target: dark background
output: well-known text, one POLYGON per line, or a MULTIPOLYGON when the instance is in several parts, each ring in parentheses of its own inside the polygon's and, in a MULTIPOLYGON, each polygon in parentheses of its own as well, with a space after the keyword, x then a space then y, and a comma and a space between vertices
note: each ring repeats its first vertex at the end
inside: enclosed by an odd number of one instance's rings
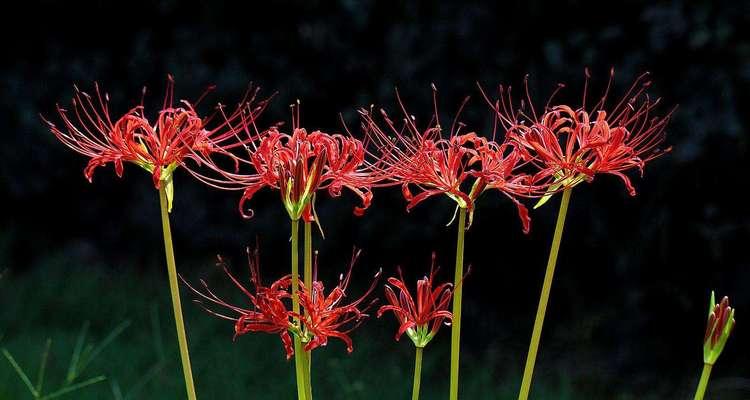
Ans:
MULTIPOLYGON (((128 303, 129 294, 76 289, 76 276, 100 268, 105 277, 124 276, 166 284, 156 191, 144 171, 130 164, 121 180, 110 167, 98 169, 91 186, 81 174, 87 160, 63 147, 45 128, 37 114, 53 118, 55 103, 68 104, 74 83, 90 90, 96 80, 112 95, 112 109, 121 112, 138 103, 143 84, 151 90, 146 103, 160 105, 166 74, 174 74, 178 98, 194 99, 211 83, 219 87, 203 104, 236 102, 250 81, 278 94, 264 121, 288 120, 288 104, 301 99, 303 127, 340 131, 339 113, 356 128, 355 107, 377 104, 393 110, 396 86, 413 112, 424 121, 430 110, 430 83, 437 84, 443 116, 449 119, 464 94, 474 96, 464 121, 484 133, 492 121, 474 86, 477 80, 489 88, 501 82, 519 86, 528 72, 532 91, 541 103, 559 81, 569 84, 562 97, 578 104, 586 65, 591 69, 594 89, 604 87, 611 66, 616 70, 615 90, 620 94, 641 71, 652 72, 653 95, 664 98, 665 108, 680 104, 667 133, 674 152, 649 164, 644 179, 633 177, 639 195, 631 199, 617 178, 605 176, 577 188, 573 195, 537 369, 537 383, 566 389, 572 398, 689 398, 699 374, 707 300, 711 289, 730 296, 737 309, 738 327, 715 369, 711 388, 714 398, 750 398, 749 338, 743 322, 750 312, 749 223, 746 201, 750 76, 750 7, 743 1, 668 1, 589 5, 579 1, 486 3, 338 1, 240 3, 164 1, 145 4, 105 2, 21 2, 8 18, 19 19, 21 27, 3 23, 2 108, 0 255, 5 275, 0 284, 0 305, 6 338, 23 335, 34 296, 33 284, 26 293, 7 289, 32 279, 92 301, 110 296, 128 303)), ((532 233, 522 235, 513 206, 495 194, 485 194, 479 202, 475 223, 467 235, 466 261, 474 266, 465 289, 464 377, 488 369, 492 381, 508 381, 512 392, 521 373, 559 200, 533 213, 532 233)), ((399 190, 376 191, 373 206, 362 219, 351 216, 354 196, 318 199, 318 209, 327 237, 315 243, 321 254, 321 276, 333 280, 345 266, 353 245, 365 249, 355 280, 360 287, 380 266, 389 274, 401 263, 410 279, 427 271, 432 249, 449 271, 454 256, 455 226, 445 227, 453 211, 448 198, 433 198, 406 215, 399 190)), ((288 265, 286 216, 275 192, 262 192, 252 203, 257 217, 244 222, 235 210, 238 193, 213 191, 179 171, 172 220, 180 271, 193 280, 213 272, 213 256, 219 252, 240 263, 243 246, 259 238, 266 278, 280 275, 288 265)), ((78 327, 81 311, 44 303, 32 314, 48 323, 42 332, 54 336, 54 321, 78 327)), ((409 346, 389 342, 393 320, 366 323, 356 340, 388 340, 375 346, 383 351, 409 346)), ((231 328, 211 319, 225 337, 230 347, 231 328)), ((247 390, 252 394, 255 380, 271 377, 248 377, 247 390)), ((403 351, 404 372, 410 369, 410 353, 403 351)), ((447 349, 448 340, 435 344, 436 352, 447 349)), ((435 375, 444 376, 443 366, 434 366, 435 375)), ((158 293, 166 308, 166 290, 158 293)), ((210 319, 196 312, 194 319, 210 319)))

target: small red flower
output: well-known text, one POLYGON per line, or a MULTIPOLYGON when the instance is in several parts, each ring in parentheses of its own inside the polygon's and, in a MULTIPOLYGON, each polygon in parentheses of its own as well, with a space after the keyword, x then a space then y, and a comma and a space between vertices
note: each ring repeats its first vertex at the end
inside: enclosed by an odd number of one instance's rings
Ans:
MULTIPOLYGON (((301 282, 299 294, 301 305, 304 311, 301 315, 292 314, 303 322, 305 335, 302 339, 305 343, 305 350, 310 351, 321 346, 326 346, 329 338, 336 338, 344 342, 349 353, 353 352, 353 343, 349 334, 362 323, 367 316, 366 310, 378 300, 373 301, 363 308, 361 307, 366 298, 373 292, 381 272, 378 272, 368 290, 359 298, 347 304, 342 304, 346 296, 346 291, 349 284, 353 268, 361 252, 355 250, 347 273, 341 275, 339 282, 326 296, 323 283, 313 279, 312 288, 306 288, 301 282)), ((317 255, 314 267, 317 272, 317 255)))
POLYGON ((445 283, 434 286, 436 270, 435 265, 435 253, 433 253, 430 274, 417 282, 416 302, 408 289, 400 269, 399 270, 400 280, 394 277, 388 278, 385 288, 386 299, 390 304, 381 306, 378 312, 378 319, 386 312, 393 312, 400 324, 396 337, 397 342, 404 333, 408 335, 417 347, 425 347, 435 336, 442 324, 448 325, 452 319, 452 314, 448 309, 452 297, 453 287, 451 283, 445 283), (393 288, 399 289, 399 295, 395 293, 393 288))
POLYGON ((345 187, 361 199, 362 204, 354 209, 355 215, 362 215, 372 201, 372 188, 384 179, 383 171, 377 168, 377 163, 370 163, 366 158, 367 154, 362 142, 354 137, 317 131, 310 133, 299 125, 298 109, 294 106, 292 134, 285 133, 274 127, 262 132, 253 132, 248 136, 255 138, 243 147, 248 152, 247 157, 232 156, 235 161, 234 170, 226 170, 209 157, 203 160, 211 172, 218 173, 218 177, 213 177, 197 171, 191 171, 198 179, 213 187, 230 190, 244 190, 239 205, 241 214, 246 218, 251 218, 254 212, 244 206, 258 191, 266 187, 279 190, 284 206, 292 220, 303 219, 310 222, 315 220, 314 197, 319 190, 327 190, 332 197, 338 197, 345 187), (251 169, 246 172, 239 172, 240 166, 247 166, 251 169))
POLYGON ((540 177, 548 176, 555 179, 557 186, 572 187, 585 180, 592 180, 596 174, 602 173, 615 175, 623 181, 630 195, 637 194, 630 180, 623 172, 635 168, 642 173, 646 163, 670 150, 661 147, 665 139, 665 129, 673 111, 663 116, 654 115, 660 99, 652 100, 646 92, 651 83, 644 74, 637 78, 630 88, 612 108, 607 108, 609 92, 614 78, 614 70, 611 71, 609 82, 601 98, 592 106, 586 106, 589 75, 587 70, 581 106, 575 109, 568 105, 551 105, 555 94, 564 86, 560 85, 548 102, 543 113, 537 114, 530 97, 526 80, 526 99, 529 106, 527 110, 514 110, 509 91, 500 86, 500 99, 494 103, 493 108, 507 129, 509 138, 530 153, 540 171, 540 177))
POLYGON ((219 257, 219 264, 232 281, 248 298, 250 302, 250 308, 237 307, 226 302, 211 291, 205 281, 201 280, 203 291, 196 289, 183 279, 182 280, 190 289, 204 300, 227 309, 236 315, 230 316, 223 313, 214 311, 200 300, 194 300, 208 312, 218 317, 235 322, 235 338, 250 332, 262 332, 279 335, 289 360, 294 354, 293 344, 290 332, 298 332, 298 328, 293 324, 287 303, 291 296, 289 292, 291 285, 291 279, 288 275, 276 281, 269 287, 262 286, 259 269, 259 256, 256 250, 252 255, 248 248, 248 262, 251 276, 250 280, 254 293, 241 284, 230 272, 225 262, 219 257))
POLYGON ((387 128, 382 129, 368 110, 360 110, 363 128, 382 155, 383 169, 388 177, 401 186, 404 197, 408 201, 407 211, 428 198, 443 193, 456 202, 458 207, 467 209, 471 220, 476 199, 485 189, 496 189, 510 198, 517 205, 526 233, 529 228, 528 211, 514 196, 534 197, 546 187, 519 170, 528 162, 529 152, 519 152, 516 145, 508 143, 498 144, 478 135, 474 132, 462 133, 464 124, 457 120, 468 99, 462 103, 447 138, 443 137, 437 109, 436 89, 433 85, 434 115, 425 129, 417 128, 416 119, 410 115, 397 93, 399 105, 404 115, 403 127, 397 126, 382 109, 383 125, 387 128), (420 192, 413 194, 414 188, 420 192))

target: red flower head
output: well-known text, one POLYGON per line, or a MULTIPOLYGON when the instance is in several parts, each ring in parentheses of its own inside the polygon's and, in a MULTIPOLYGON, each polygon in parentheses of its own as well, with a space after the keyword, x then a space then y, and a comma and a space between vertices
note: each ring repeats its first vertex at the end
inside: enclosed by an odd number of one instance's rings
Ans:
POLYGON ((236 137, 239 127, 255 119, 265 109, 266 101, 253 105, 257 91, 252 92, 252 96, 245 98, 231 114, 227 115, 220 104, 217 111, 222 117, 222 121, 209 128, 212 117, 204 118, 200 117, 192 104, 183 99, 178 106, 174 104, 174 80, 169 75, 163 106, 152 124, 145 115, 143 102, 115 120, 111 118, 109 108, 109 95, 100 91, 99 86, 95 83, 95 96, 82 92, 76 86, 72 102, 73 114, 58 105, 57 110, 66 129, 61 129, 51 122, 43 118, 54 135, 68 147, 91 158, 83 174, 92 182, 94 169, 113 162, 117 176, 122 176, 124 162, 131 162, 143 168, 152 174, 154 184, 157 189, 164 183, 171 191, 172 173, 187 158, 195 158, 193 154, 200 153, 206 155, 215 151, 225 151, 238 143, 227 145, 227 141, 236 137))
POLYGON ((407 211, 431 196, 444 194, 456 202, 458 207, 466 209, 469 213, 471 223, 476 198, 486 189, 496 189, 509 197, 517 206, 526 233, 529 228, 528 211, 514 196, 533 196, 541 190, 536 187, 535 179, 521 172, 520 168, 528 162, 528 152, 519 152, 515 144, 506 143, 499 145, 473 132, 462 133, 463 125, 457 119, 469 98, 464 99, 452 124, 449 137, 443 137, 437 109, 436 89, 433 85, 434 115, 425 129, 418 128, 414 117, 410 115, 397 93, 399 105, 404 115, 403 127, 397 127, 385 111, 380 110, 386 129, 381 128, 368 110, 360 110, 364 130, 379 149, 386 174, 394 181, 401 184, 404 197, 408 201, 407 211), (414 196, 413 188, 421 191, 414 196))
POLYGON ((397 342, 404 333, 408 335, 417 347, 424 348, 434 337, 443 323, 449 324, 452 319, 452 314, 448 309, 452 297, 453 289, 452 284, 446 283, 433 286, 436 272, 435 263, 435 253, 433 253, 430 275, 417 281, 416 303, 409 291, 399 268, 400 279, 392 277, 387 280, 389 285, 385 286, 386 299, 390 304, 381 306, 378 312, 378 317, 389 311, 393 312, 399 322, 400 326, 395 338, 397 342), (399 290, 398 297, 392 287, 399 290))
MULTIPOLYGON (((636 194, 629 178, 622 172, 636 168, 643 174, 645 163, 669 151, 660 147, 665 139, 665 129, 672 113, 661 116, 653 115, 661 99, 652 100, 646 92, 651 83, 647 79, 648 73, 637 78, 630 88, 614 106, 607 110, 607 102, 614 75, 612 69, 607 87, 598 102, 589 107, 586 103, 590 75, 587 70, 581 105, 575 109, 568 105, 551 105, 554 95, 565 85, 560 85, 548 102, 543 113, 537 114, 530 97, 526 80, 526 98, 529 110, 514 110, 510 91, 500 87, 500 99, 493 104, 493 108, 508 131, 508 137, 531 155, 540 170, 540 177, 554 177, 553 191, 563 187, 570 188, 585 180, 589 181, 601 173, 612 174, 622 179, 630 195, 636 194)), ((546 202, 547 196, 540 203, 546 202)))
POLYGON ((366 153, 363 143, 354 137, 317 131, 308 134, 306 129, 299 127, 299 108, 293 105, 292 134, 281 132, 277 126, 262 132, 250 132, 248 127, 248 134, 253 140, 243 147, 248 151, 248 158, 232 156, 235 162, 234 171, 228 171, 209 158, 203 159, 212 172, 218 173, 219 177, 212 177, 196 171, 190 171, 202 181, 216 188, 243 191, 239 206, 241 214, 246 218, 252 218, 253 211, 244 207, 259 190, 267 187, 279 190, 284 206, 292 220, 303 219, 310 222, 315 220, 314 197, 319 190, 327 190, 332 197, 338 197, 345 187, 361 198, 362 204, 354 209, 355 215, 362 215, 372 200, 372 187, 384 179, 383 171, 379 170, 376 163, 366 161, 366 153), (247 172, 239 172, 240 166, 248 166, 251 170, 247 172))
MULTIPOLYGON (((379 278, 380 272, 378 272, 369 288, 362 296, 348 304, 343 304, 350 280, 353 267, 359 257, 360 251, 355 251, 347 273, 341 275, 338 285, 326 295, 323 283, 313 279, 312 288, 307 288, 301 282, 299 294, 301 306, 304 310, 303 314, 294 316, 303 321, 305 334, 302 339, 305 343, 305 350, 310 351, 321 346, 326 346, 330 337, 339 339, 345 343, 349 353, 353 352, 353 344, 349 334, 353 330, 359 326, 368 315, 364 312, 377 301, 374 300, 363 308, 361 307, 366 298, 371 294, 379 278)), ((317 254, 314 267, 317 272, 317 254)))
MULTIPOLYGON (((280 335, 289 360, 294 354, 291 334, 298 336, 305 345, 305 350, 310 351, 318 347, 327 345, 328 338, 333 337, 340 339, 346 344, 348 353, 354 350, 349 333, 361 324, 367 316, 367 310, 376 300, 362 308, 364 300, 372 293, 380 274, 378 273, 370 287, 360 298, 348 304, 343 304, 354 264, 360 253, 355 251, 347 275, 342 275, 337 286, 326 295, 322 281, 314 281, 310 291, 301 282, 298 294, 303 311, 299 314, 291 311, 291 276, 286 276, 276 281, 269 287, 263 286, 260 279, 258 253, 254 252, 252 257, 248 249, 248 255, 253 291, 247 289, 229 271, 225 263, 219 257, 219 264, 237 287, 248 297, 250 304, 249 308, 235 306, 223 300, 210 290, 205 282, 201 280, 202 290, 196 289, 183 279, 184 283, 194 292, 204 300, 227 309, 236 315, 228 315, 213 310, 200 300, 196 300, 204 309, 215 316, 235 322, 235 337, 251 332, 263 332, 280 335)), ((317 256, 314 267, 317 272, 317 256)))
POLYGON ((235 337, 251 332, 263 332, 279 335, 285 348, 287 360, 291 358, 294 353, 290 332, 298 332, 299 330, 293 323, 285 301, 291 298, 289 291, 292 282, 288 275, 273 283, 270 287, 263 286, 260 279, 258 251, 254 252, 252 256, 248 248, 248 259, 251 276, 250 281, 254 290, 254 294, 244 286, 230 273, 226 264, 219 256, 219 264, 236 286, 249 298, 250 308, 237 307, 226 302, 211 291, 205 281, 201 279, 202 291, 195 288, 183 279, 183 281, 190 289, 204 300, 227 309, 237 315, 231 316, 213 310, 200 300, 194 300, 208 312, 218 317, 235 322, 235 337))

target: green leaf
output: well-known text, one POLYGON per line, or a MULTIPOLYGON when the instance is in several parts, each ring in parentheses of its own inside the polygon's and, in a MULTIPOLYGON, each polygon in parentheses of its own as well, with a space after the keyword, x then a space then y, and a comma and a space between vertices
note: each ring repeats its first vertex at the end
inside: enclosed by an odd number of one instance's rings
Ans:
POLYGON ((38 393, 42 393, 42 390, 46 368, 47 363, 50 351, 52 341, 51 339, 47 339, 44 352, 42 354, 41 360, 37 377, 37 382, 36 389, 38 393))
POLYGON ((115 327, 97 346, 93 347, 91 351, 87 352, 87 356, 81 358, 81 364, 77 370, 78 374, 82 373, 87 366, 110 344, 126 329, 131 325, 131 321, 125 320, 115 327))
POLYGON ((161 371, 168 364, 166 359, 158 362, 150 367, 148 371, 136 381, 125 396, 125 399, 130 399, 137 398, 137 394, 141 392, 151 380, 158 376, 161 371))
POLYGON ((110 384, 112 391, 115 400, 124 400, 124 398, 122 392, 118 383, 116 380, 112 380, 111 379, 110 384))
POLYGON ((66 382, 69 383, 73 382, 77 376, 77 367, 82 353, 86 335, 89 327, 89 321, 84 322, 84 323, 77 339, 68 369, 66 377, 66 382))
POLYGON ((39 398, 39 393, 34 387, 26 373, 22 369, 11 354, 9 353, 7 349, 3 348, 2 352, 5 357, 19 376, 30 392, 35 399, 39 398))
POLYGON ((39 400, 49 400, 57 398, 69 393, 106 380, 106 376, 98 376, 93 378, 86 380, 82 382, 67 386, 55 392, 45 396, 39 400))

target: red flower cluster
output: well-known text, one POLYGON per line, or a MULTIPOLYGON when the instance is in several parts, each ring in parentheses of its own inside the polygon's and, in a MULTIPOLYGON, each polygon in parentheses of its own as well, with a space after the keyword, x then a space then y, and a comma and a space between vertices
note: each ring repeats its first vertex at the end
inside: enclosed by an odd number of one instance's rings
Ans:
MULTIPOLYGON (((122 176, 125 162, 131 162, 151 172, 155 187, 159 188, 163 182, 170 182, 173 171, 187 158, 195 158, 196 153, 207 155, 216 151, 224 152, 243 143, 232 142, 242 127, 255 119, 265 108, 266 100, 255 104, 257 90, 248 93, 231 114, 225 114, 223 106, 219 105, 217 113, 221 115, 221 121, 209 128, 213 116, 202 118, 190 102, 183 100, 178 105, 174 105, 174 79, 169 75, 163 106, 152 124, 145 115, 143 102, 114 121, 110 115, 109 106, 109 95, 100 91, 99 86, 95 84, 95 97, 90 96, 76 87, 72 101, 73 113, 58 105, 57 109, 66 130, 62 130, 53 123, 43 118, 54 135, 68 147, 91 158, 83 173, 90 182, 93 178, 93 172, 98 167, 113 162, 117 176, 122 176)), ((197 100, 197 105, 206 93, 197 100)))
POLYGON ((452 297, 453 287, 451 283, 446 283, 435 285, 435 275, 437 271, 435 267, 435 253, 433 253, 431 270, 429 275, 417 281, 416 302, 408 289, 400 269, 399 270, 399 278, 392 277, 387 280, 389 285, 384 286, 386 298, 390 304, 381 306, 378 312, 378 317, 389 311, 395 315, 400 325, 395 338, 397 342, 404 333, 408 335, 417 347, 424 348, 434 337, 443 323, 449 324, 452 319, 452 314, 448 309, 452 297), (393 288, 399 289, 399 295, 395 293, 393 288))
MULTIPOLYGON (((362 307, 363 302, 372 292, 377 282, 378 274, 368 290, 359 299, 347 304, 343 304, 354 264, 359 256, 359 251, 354 254, 348 272, 342 276, 338 284, 326 296, 323 283, 315 280, 310 291, 300 282, 299 298, 302 310, 299 314, 291 311, 292 285, 290 276, 283 277, 267 287, 263 285, 260 279, 258 251, 251 253, 248 248, 248 258, 250 273, 250 280, 253 290, 246 288, 229 270, 226 264, 219 257, 219 263, 231 280, 249 299, 250 308, 238 307, 217 296, 208 286, 205 281, 201 280, 202 290, 196 289, 183 279, 184 283, 202 299, 233 312, 234 316, 215 311, 200 300, 196 300, 205 310, 215 316, 235 322, 235 337, 251 332, 262 332, 280 335, 288 360, 295 354, 291 334, 297 335, 305 345, 305 350, 310 351, 318 347, 327 345, 329 337, 342 340, 346 345, 348 353, 353 351, 353 344, 349 334, 354 329, 368 316, 365 312, 369 306, 362 307)), ((317 270, 317 259, 314 268, 317 270)))
POLYGON ((362 215, 372 201, 372 187, 384 180, 383 171, 377 167, 377 163, 370 163, 365 159, 368 154, 362 141, 350 136, 314 131, 310 133, 299 125, 299 107, 293 106, 292 134, 282 132, 275 126, 263 131, 249 131, 255 126, 246 125, 247 136, 253 139, 242 146, 247 152, 247 158, 233 155, 235 170, 224 169, 214 160, 207 157, 203 160, 212 172, 218 173, 218 178, 196 171, 190 171, 200 180, 216 188, 232 190, 244 190, 239 206, 241 214, 246 218, 251 218, 254 212, 244 206, 258 191, 266 187, 279 190, 284 205, 292 221, 302 218, 308 222, 315 220, 314 197, 319 190, 327 190, 332 197, 340 196, 344 187, 351 191, 361 199, 362 204, 354 209, 355 215, 362 215), (250 171, 240 173, 239 166, 250 166, 250 171))
POLYGON ((507 131, 508 138, 526 153, 525 157, 533 162, 539 173, 539 178, 552 177, 555 182, 550 189, 570 188, 585 180, 591 181, 597 173, 612 174, 622 179, 630 195, 637 194, 630 180, 623 172, 635 168, 643 174, 645 163, 670 150, 660 148, 665 139, 665 130, 672 111, 663 116, 654 115, 660 99, 652 100, 646 92, 651 83, 647 79, 648 73, 637 78, 630 88, 612 108, 607 109, 608 97, 615 73, 612 69, 608 84, 600 99, 593 106, 587 107, 588 82, 590 77, 587 69, 581 105, 576 108, 563 104, 551 104, 555 95, 564 86, 560 85, 548 102, 543 113, 537 114, 529 93, 526 80, 526 102, 528 109, 514 110, 510 91, 500 87, 500 99, 493 103, 494 110, 507 131))
POLYGON ((415 117, 409 114, 398 97, 404 123, 396 125, 382 109, 382 129, 369 110, 360 110, 366 141, 374 144, 374 150, 353 136, 315 131, 311 133, 299 126, 299 106, 292 106, 292 133, 283 133, 278 125, 259 131, 256 120, 267 104, 266 99, 256 103, 257 90, 248 94, 232 113, 226 114, 222 105, 213 117, 201 118, 191 103, 183 100, 178 107, 174 103, 174 84, 170 75, 162 108, 153 124, 145 117, 142 103, 113 122, 109 114, 108 97, 97 88, 95 97, 75 89, 72 114, 58 106, 65 131, 47 121, 52 132, 67 146, 91 158, 84 172, 89 181, 98 166, 114 163, 117 174, 122 175, 124 162, 135 163, 150 172, 158 189, 163 182, 170 184, 173 171, 187 159, 193 159, 209 170, 188 169, 196 178, 216 188, 244 191, 238 206, 244 218, 251 218, 254 211, 244 206, 260 190, 267 187, 278 190, 291 220, 315 221, 315 196, 318 191, 326 189, 331 196, 339 196, 345 187, 359 197, 362 203, 353 210, 359 216, 371 205, 373 186, 400 185, 409 210, 429 197, 444 193, 468 212, 471 225, 476 199, 486 190, 494 189, 505 195, 516 205, 525 232, 529 231, 530 219, 526 208, 518 199, 542 197, 541 204, 557 191, 572 187, 601 173, 612 174, 621 178, 632 196, 636 193, 625 171, 635 168, 643 172, 645 163, 669 150, 660 148, 670 116, 653 116, 660 99, 651 100, 645 92, 650 84, 643 74, 611 110, 606 107, 613 74, 601 99, 589 108, 586 103, 589 76, 587 70, 582 104, 578 109, 565 104, 552 105, 553 95, 539 115, 527 90, 521 109, 515 109, 510 92, 500 86, 500 99, 490 103, 505 133, 503 141, 496 141, 466 130, 458 118, 469 98, 462 102, 446 138, 438 114, 436 90, 433 85, 434 114, 426 126, 419 128, 415 117), (232 160, 234 166, 226 167, 212 156, 217 153, 232 160), (212 129, 207 126, 216 114, 220 120, 212 129))
POLYGON ((469 213, 471 223, 475 202, 480 194, 489 189, 496 189, 512 200, 517 207, 525 233, 529 230, 530 221, 526 207, 518 201, 517 197, 537 197, 546 192, 548 186, 543 180, 522 170, 531 161, 529 153, 521 150, 517 143, 507 142, 500 144, 471 132, 461 132, 465 125, 457 120, 468 99, 462 103, 447 138, 443 137, 437 106, 436 90, 433 85, 435 112, 429 124, 423 129, 417 127, 416 118, 410 115, 397 95, 399 105, 404 116, 402 127, 395 124, 384 110, 380 111, 385 128, 381 128, 369 110, 360 110, 363 128, 382 155, 382 162, 385 175, 394 182, 401 185, 403 194, 408 203, 407 211, 433 195, 444 194, 456 202, 458 207, 466 209, 469 213), (413 188, 421 191, 414 196, 413 188))

